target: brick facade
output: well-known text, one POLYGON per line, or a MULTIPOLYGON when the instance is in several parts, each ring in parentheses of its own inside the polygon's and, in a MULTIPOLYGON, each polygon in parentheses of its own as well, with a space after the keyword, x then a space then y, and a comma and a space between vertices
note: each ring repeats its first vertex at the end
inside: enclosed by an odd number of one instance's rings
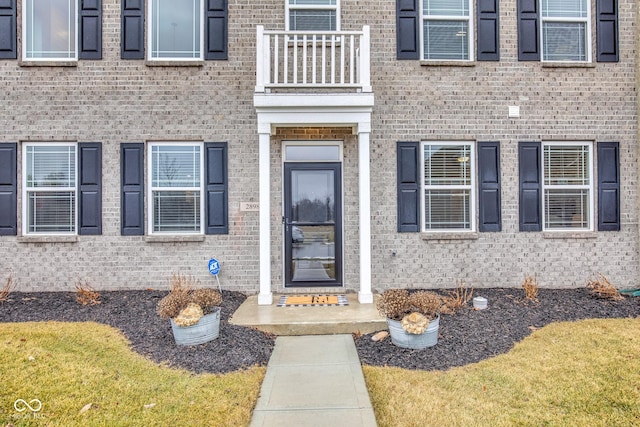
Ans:
MULTIPOLYGON (((598 271, 619 287, 632 287, 638 284, 637 60, 636 1, 619 1, 619 62, 565 67, 518 61, 516 2, 500 2, 500 61, 455 65, 424 65, 417 60, 396 60, 395 1, 341 0, 341 29, 355 30, 371 25, 371 81, 375 98, 370 134, 372 288, 379 291, 388 287, 453 287, 459 279, 473 287, 520 286, 525 274, 536 275, 541 287, 579 287, 598 271), (428 140, 500 141, 501 156, 502 232, 478 233, 467 239, 433 238, 426 234, 397 232, 396 171, 396 142, 428 140), (621 231, 562 234, 518 231, 518 142, 542 140, 616 141, 620 143, 621 196, 621 231), (508 118, 508 106, 520 106, 520 118, 508 118)), ((284 29, 284 0, 229 0, 228 60, 206 61, 198 66, 157 66, 142 60, 120 60, 120 0, 103 0, 102 60, 80 60, 73 66, 34 66, 19 60, 0 60, 2 103, 0 114, 0 142, 18 142, 18 177, 22 176, 20 147, 23 142, 52 141, 101 142, 103 152, 102 235, 69 239, 21 237, 22 182, 18 179, 18 236, 0 236, 1 275, 12 274, 22 290, 72 290, 79 278, 99 289, 128 289, 165 288, 172 273, 192 274, 206 283, 214 283, 205 266, 212 256, 222 262, 220 278, 223 288, 257 293, 259 278, 259 212, 241 210, 242 203, 259 201, 257 116, 252 102, 256 68, 256 24, 269 29, 284 29), (153 240, 146 236, 120 236, 120 143, 152 141, 224 141, 228 142, 229 233, 196 239, 153 240)), ((343 141, 344 235, 344 281, 347 291, 359 289, 358 196, 358 143, 350 129, 327 127, 278 128, 271 138, 271 267, 273 292, 282 292, 282 140, 334 139, 343 141)), ((17 19, 18 47, 21 42, 21 19, 17 19)))

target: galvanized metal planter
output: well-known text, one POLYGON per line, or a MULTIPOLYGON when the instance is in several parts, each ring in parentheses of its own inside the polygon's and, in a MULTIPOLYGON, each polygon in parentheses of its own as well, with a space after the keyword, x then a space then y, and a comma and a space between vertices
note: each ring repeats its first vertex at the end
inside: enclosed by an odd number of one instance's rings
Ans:
POLYGON ((220 318, 220 307, 215 307, 214 312, 204 315, 195 325, 183 327, 176 325, 172 318, 170 319, 174 338, 177 345, 195 345, 202 344, 217 338, 219 336, 220 318))
POLYGON ((438 315, 434 320, 430 321, 424 333, 420 334, 410 334, 403 329, 401 322, 387 318, 387 322, 391 338, 393 344, 399 347, 413 349, 422 349, 433 346, 437 344, 439 327, 439 321, 440 317, 438 315))

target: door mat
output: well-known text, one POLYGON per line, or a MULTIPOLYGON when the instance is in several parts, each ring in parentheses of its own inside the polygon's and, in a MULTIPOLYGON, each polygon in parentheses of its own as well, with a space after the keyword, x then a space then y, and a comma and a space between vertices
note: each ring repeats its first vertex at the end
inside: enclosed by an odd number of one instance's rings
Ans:
POLYGON ((279 307, 289 307, 312 306, 347 306, 348 303, 346 295, 291 295, 289 296, 281 296, 277 305, 279 307))

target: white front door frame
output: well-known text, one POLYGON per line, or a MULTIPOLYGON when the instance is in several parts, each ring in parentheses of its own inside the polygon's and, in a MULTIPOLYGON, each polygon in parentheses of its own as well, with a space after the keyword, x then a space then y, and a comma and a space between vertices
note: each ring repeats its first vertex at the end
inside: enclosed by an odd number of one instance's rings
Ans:
POLYGON ((270 137, 277 127, 321 126, 326 127, 351 127, 358 136, 359 167, 359 210, 360 282, 358 297, 360 303, 373 303, 373 296, 371 288, 371 239, 370 166, 369 161, 371 122, 371 115, 374 103, 373 93, 301 95, 263 94, 253 95, 257 114, 259 141, 259 168, 260 270, 260 282, 258 300, 258 305, 271 305, 273 301, 271 277, 271 246, 270 165, 270 137))

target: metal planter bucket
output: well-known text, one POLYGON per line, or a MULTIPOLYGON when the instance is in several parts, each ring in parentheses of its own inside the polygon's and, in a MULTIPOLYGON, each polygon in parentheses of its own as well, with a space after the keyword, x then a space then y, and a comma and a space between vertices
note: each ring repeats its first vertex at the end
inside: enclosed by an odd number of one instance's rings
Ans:
POLYGON ((437 344, 439 327, 439 321, 440 317, 438 316, 428 324, 427 328, 423 334, 411 334, 406 332, 402 327, 401 322, 386 318, 391 338, 393 344, 399 347, 413 349, 422 349, 433 346, 437 344))
POLYGON ((220 308, 216 307, 213 312, 203 316, 195 325, 183 327, 176 325, 172 318, 170 319, 174 338, 177 345, 195 345, 202 344, 217 338, 219 336, 220 318, 220 308))

